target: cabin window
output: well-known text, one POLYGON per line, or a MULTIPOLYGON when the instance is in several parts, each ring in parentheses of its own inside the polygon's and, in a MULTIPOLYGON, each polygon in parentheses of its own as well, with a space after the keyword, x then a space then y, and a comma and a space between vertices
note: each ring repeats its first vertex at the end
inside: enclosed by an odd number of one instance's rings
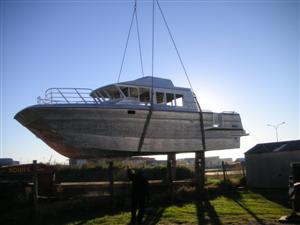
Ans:
POLYGON ((169 106, 175 106, 175 102, 174 95, 173 93, 166 93, 166 98, 168 107, 169 106))
POLYGON ((120 86, 120 88, 123 93, 125 97, 129 97, 129 88, 128 87, 120 86))
POLYGON ((139 92, 140 102, 147 103, 151 102, 150 101, 150 99, 149 88, 139 88, 139 92))
POLYGON ((176 96, 176 106, 183 106, 183 95, 179 94, 174 95, 176 96))
POLYGON ((118 89, 116 88, 118 87, 112 86, 110 87, 109 87, 105 89, 108 94, 109 94, 112 99, 114 99, 121 98, 121 95, 118 89))
POLYGON ((129 96, 131 97, 138 98, 138 89, 136 88, 130 87, 129 90, 129 96))
POLYGON ((164 93, 160 92, 156 92, 156 103, 159 104, 164 104, 164 93))
POLYGON ((100 91, 99 91, 101 95, 105 98, 109 98, 107 94, 102 90, 100 91))
POLYGON ((102 100, 103 98, 103 101, 108 101, 109 99, 109 95, 108 97, 107 93, 102 90, 99 91, 99 92, 101 96, 103 96, 102 100))
POLYGON ((106 100, 101 96, 99 92, 95 92, 96 99, 97 99, 101 102, 106 100))

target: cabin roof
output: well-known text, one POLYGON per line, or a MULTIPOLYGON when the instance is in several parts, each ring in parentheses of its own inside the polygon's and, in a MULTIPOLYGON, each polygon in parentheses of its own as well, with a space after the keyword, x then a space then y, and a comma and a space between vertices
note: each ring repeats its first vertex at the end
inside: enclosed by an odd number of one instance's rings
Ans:
MULTIPOLYGON (((112 85, 121 85, 148 87, 152 87, 152 77, 150 76, 144 76, 146 77, 139 78, 135 80, 123 82, 112 84, 107 85, 96 89, 91 92, 91 96, 97 91, 104 88, 108 87, 112 85)), ((179 87, 174 86, 173 82, 169 79, 161 78, 157 77, 153 77, 153 87, 155 88, 170 89, 174 89, 184 91, 191 91, 189 88, 179 87)))
POLYGON ((270 153, 283 152, 296 151, 300 151, 300 140, 294 140, 292 141, 284 141, 280 142, 264 143, 258 144, 256 145, 245 153, 246 155, 249 154, 257 154, 270 153))
MULTIPOLYGON (((151 87, 152 85, 152 78, 151 76, 147 76, 135 80, 124 82, 118 83, 121 85, 127 85, 142 86, 151 87)), ((171 89, 176 88, 170 79, 159 78, 157 77, 153 77, 153 86, 156 88, 162 88, 171 89)))

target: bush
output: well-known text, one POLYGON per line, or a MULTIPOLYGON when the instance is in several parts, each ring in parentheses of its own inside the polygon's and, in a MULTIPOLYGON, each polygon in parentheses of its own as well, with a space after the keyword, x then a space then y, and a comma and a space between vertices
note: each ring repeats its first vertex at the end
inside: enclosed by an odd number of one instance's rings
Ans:
MULTIPOLYGON (((107 167, 97 166, 98 167, 90 166, 80 168, 76 167, 60 167, 62 166, 56 168, 56 182, 83 182, 108 181, 109 177, 108 176, 109 172, 107 167)), ((150 166, 143 168, 139 168, 136 170, 141 170, 146 178, 150 180, 166 180, 167 176, 167 168, 162 166, 150 166)), ((121 181, 128 181, 127 175, 127 171, 125 167, 117 164, 114 168, 113 172, 114 180, 121 181)), ((184 167, 176 167, 176 179, 179 180, 186 179, 190 179, 194 177, 194 172, 189 169, 190 168, 184 167)))

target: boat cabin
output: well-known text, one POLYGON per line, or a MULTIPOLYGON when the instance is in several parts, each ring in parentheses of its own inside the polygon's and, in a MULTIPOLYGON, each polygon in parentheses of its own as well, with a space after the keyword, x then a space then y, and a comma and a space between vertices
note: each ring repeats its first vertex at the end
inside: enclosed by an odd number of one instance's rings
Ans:
POLYGON ((162 78, 147 76, 131 81, 112 84, 93 90, 85 88, 50 88, 46 90, 44 98, 38 96, 38 104, 97 104, 109 106, 130 106, 134 107, 138 106, 142 107, 151 105, 151 97, 152 85, 153 87, 153 108, 160 110, 181 111, 198 111, 197 105, 194 98, 194 95, 190 88, 175 87, 171 80, 162 78))
POLYGON ((153 102, 156 108, 171 108, 169 107, 180 109, 180 108, 184 109, 197 110, 197 107, 194 100, 193 94, 190 89, 186 88, 176 87, 173 85, 172 80, 154 77, 152 82, 152 77, 144 77, 139 79, 131 81, 113 84, 99 88, 91 92, 90 96, 94 98, 99 103, 115 104, 138 105, 150 105, 151 101, 151 97, 152 83, 153 81, 153 102))

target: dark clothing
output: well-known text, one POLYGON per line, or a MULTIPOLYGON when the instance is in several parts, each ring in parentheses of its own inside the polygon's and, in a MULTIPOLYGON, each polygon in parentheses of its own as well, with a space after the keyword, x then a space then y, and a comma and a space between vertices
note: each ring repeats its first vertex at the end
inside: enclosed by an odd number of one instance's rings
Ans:
POLYGON ((136 218, 138 223, 141 223, 142 221, 145 209, 145 201, 147 197, 149 199, 148 185, 148 181, 147 180, 141 173, 135 174, 128 170, 128 178, 132 181, 131 204, 131 220, 134 224, 136 222, 136 218), (137 218, 135 217, 138 209, 138 213, 137 218))
POLYGON ((142 221, 144 215, 145 207, 145 198, 132 198, 131 207, 131 220, 134 224, 136 221, 136 215, 138 209, 137 222, 140 224, 142 221))

